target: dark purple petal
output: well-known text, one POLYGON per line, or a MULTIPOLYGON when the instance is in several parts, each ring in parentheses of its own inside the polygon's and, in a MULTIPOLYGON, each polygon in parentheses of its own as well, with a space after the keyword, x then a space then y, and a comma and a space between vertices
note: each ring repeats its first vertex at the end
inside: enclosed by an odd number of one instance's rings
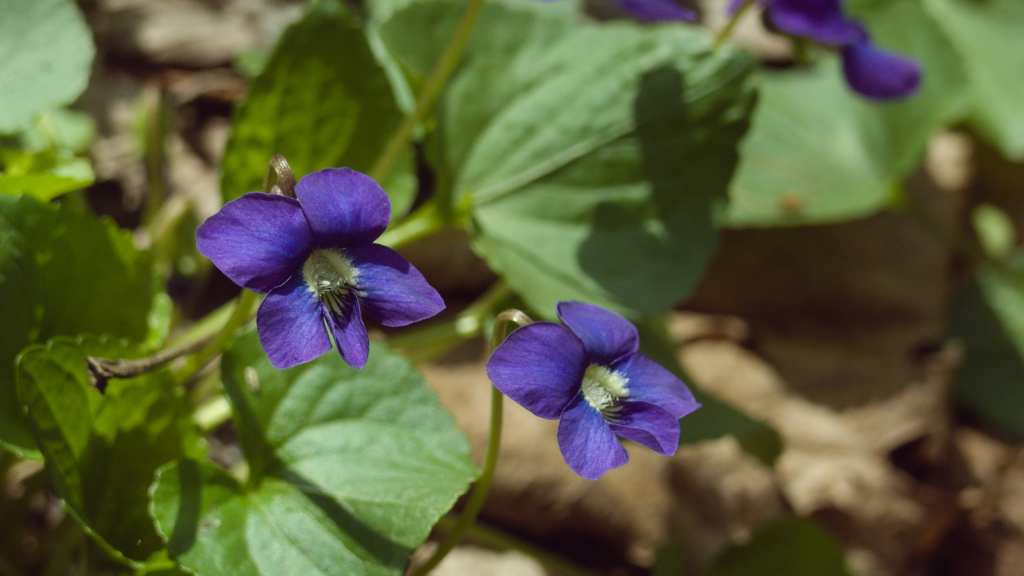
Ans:
POLYGON ((672 456, 678 448, 680 432, 680 427, 678 419, 664 409, 649 403, 637 401, 627 401, 620 404, 620 409, 615 415, 614 421, 609 423, 611 430, 619 436, 636 442, 666 456, 672 456))
POLYGON ((609 470, 622 466, 628 462, 629 455, 599 411, 589 404, 580 392, 571 401, 562 412, 557 435, 559 444, 564 460, 573 471, 585 478, 595 480, 609 470))
POLYGON ((617 7, 636 19, 648 22, 681 21, 695 21, 697 17, 696 13, 679 5, 675 0, 616 0, 617 7))
POLYGON ((196 233, 197 250, 207 257, 229 278, 238 285, 258 293, 267 293, 287 280, 301 267, 313 247, 313 238, 300 205, 295 199, 262 193, 249 193, 228 203, 199 226, 196 233))
POLYGON ((790 35, 804 37, 829 45, 841 46, 867 38, 865 32, 856 22, 845 17, 841 0, 767 0, 765 4, 767 17, 771 24, 780 31, 790 35))
POLYGON ((907 97, 912 94, 919 88, 921 80, 921 70, 914 61, 896 54, 882 50, 867 42, 859 42, 845 47, 842 51, 844 73, 850 86, 857 92, 869 98, 883 100, 907 97))
POLYGON ((557 303, 558 318, 582 340, 593 364, 609 365, 623 356, 638 351, 639 338, 636 327, 630 322, 621 316, 598 306, 576 301, 557 303))
POLYGON ((357 246, 371 243, 383 233, 391 217, 391 206, 389 198, 382 188, 370 177, 347 168, 328 168, 307 175, 300 179, 295 188, 296 194, 309 222, 319 246, 323 248, 339 248, 357 246))
POLYGON ((627 378, 628 400, 650 403, 664 409, 677 419, 681 418, 700 407, 691 392, 681 380, 662 366, 642 353, 635 353, 610 366, 612 370, 618 372, 627 378))
POLYGON ((417 269, 395 251, 382 245, 371 244, 364 246, 346 249, 345 254, 357 271, 356 281, 360 305, 370 316, 385 326, 398 327, 432 317, 445 308, 444 301, 434 288, 429 285, 417 269))
POLYGON ((550 419, 558 418, 567 404, 579 392, 587 365, 586 354, 583 344, 568 328, 552 322, 536 322, 514 330, 504 342, 495 349, 486 365, 487 374, 498 390, 537 416, 550 419))
POLYGON ((260 306, 257 315, 257 325, 260 341, 272 364, 280 370, 313 360, 331 349, 331 344, 324 322, 320 302, 304 283, 301 273, 297 273, 284 284, 271 291, 260 306))
POLYGON ((369 350, 369 339, 363 322, 358 300, 356 296, 350 293, 345 296, 329 296, 321 303, 322 312, 325 317, 341 356, 350 366, 359 369, 363 368, 367 362, 369 350))

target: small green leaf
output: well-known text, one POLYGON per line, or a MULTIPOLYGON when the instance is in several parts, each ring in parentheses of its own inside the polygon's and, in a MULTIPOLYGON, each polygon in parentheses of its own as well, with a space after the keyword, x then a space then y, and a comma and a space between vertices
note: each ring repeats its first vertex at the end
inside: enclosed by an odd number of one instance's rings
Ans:
POLYGON ((983 270, 975 282, 956 296, 952 303, 950 313, 950 331, 964 343, 964 358, 956 376, 956 388, 960 401, 984 420, 1017 440, 1024 439, 1024 298, 1023 283, 1018 279, 1011 279, 991 270, 983 270))
POLYGON ((153 297, 153 286, 148 254, 135 248, 130 235, 120 230, 111 222, 78 212, 68 206, 47 205, 29 197, 0 196, 0 315, 3 319, 3 328, 0 332, 0 444, 30 457, 38 457, 34 440, 16 397, 14 374, 14 357, 26 346, 59 335, 74 336, 87 333, 104 333, 139 341, 145 339, 148 328, 147 316, 153 297))
POLYGON ((37 152, 28 152, 12 149, 0 149, 0 194, 14 195, 23 194, 31 196, 43 201, 48 201, 62 194, 87 187, 93 183, 95 176, 90 163, 87 159, 74 157, 70 153, 60 152, 50 149, 37 152))
POLYGON ((167 372, 157 372, 129 380, 111 380, 104 396, 89 386, 86 357, 90 355, 112 358, 130 358, 138 355, 137 349, 121 341, 88 337, 77 339, 58 337, 46 344, 30 346, 19 356, 17 381, 19 397, 25 406, 55 489, 70 511, 109 553, 118 558, 124 557, 141 563, 163 546, 147 513, 148 489, 158 467, 168 462, 187 457, 197 458, 205 455, 202 440, 192 423, 190 410, 182 392, 167 372))
POLYGON ((814 522, 799 518, 785 518, 770 523, 757 529, 747 543, 729 546, 715 558, 704 572, 705 576, 762 576, 766 575, 807 576, 849 576, 850 572, 846 569, 843 549, 830 535, 814 522))
POLYGON ((986 136, 998 146, 1007 157, 1017 160, 1024 159, 1024 54, 1024 6, 1019 0, 926 0, 922 3, 953 42, 966 65, 972 107, 971 118, 986 136))
MULTIPOLYGON (((222 191, 225 201, 262 189, 268 161, 273 154, 281 153, 288 160, 297 178, 323 168, 344 166, 366 173, 402 118, 381 63, 376 60, 363 30, 334 1, 323 1, 312 7, 303 19, 286 30, 262 70, 253 82, 246 100, 236 109, 223 163, 222 191)), ((413 169, 410 156, 396 172, 394 181, 383 184, 396 206, 396 215, 407 209, 415 193, 415 182, 408 181, 413 169)))
POLYGON ((274 369, 264 354, 254 330, 238 338, 222 359, 223 381, 235 414, 235 423, 249 466, 249 478, 245 485, 213 465, 184 461, 162 470, 153 491, 152 512, 172 554, 182 566, 204 576, 245 576, 291 574, 402 574, 411 553, 478 474, 468 456, 470 444, 422 378, 404 359, 376 343, 371 345, 370 360, 362 371, 349 367, 333 351, 308 364, 282 371, 274 369))
POLYGON ((725 436, 733 436, 745 451, 772 467, 783 449, 781 436, 774 428, 741 412, 701 389, 696 381, 687 373, 678 360, 676 347, 669 335, 663 318, 654 318, 636 323, 640 336, 640 351, 650 357, 675 374, 686 383, 702 407, 680 420, 680 445, 715 439, 725 436))
MULTIPOLYGON (((474 247, 538 313, 551 317, 557 300, 581 299, 636 317, 663 312, 691 292, 717 244, 716 218, 724 207, 726 187, 736 163, 736 145, 745 132, 755 93, 750 74, 756 64, 747 54, 729 48, 713 51, 707 33, 689 26, 647 27, 630 23, 584 24, 522 4, 496 2, 485 6, 467 48, 463 65, 452 79, 439 105, 437 139, 442 172, 452 183, 453 201, 458 210, 468 206, 474 247)), ((416 73, 430 69, 436 40, 460 18, 463 3, 438 0, 415 3, 394 13, 382 26, 381 36, 398 60, 416 73)))
POLYGON ((88 79, 95 50, 89 29, 79 9, 72 0, 0 0, 0 79, 0 133, 16 132, 30 127, 35 115, 45 110, 69 104, 85 89, 88 79))
POLYGON ((869 215, 887 206, 898 183, 919 165, 931 135, 963 115, 966 109, 966 78, 960 58, 935 23, 915 0, 895 0, 888 2, 873 2, 857 11, 868 22, 876 39, 885 47, 917 60, 923 71, 921 90, 910 98, 889 103, 870 102, 851 91, 842 73, 838 57, 828 55, 808 69, 763 72, 760 100, 749 135, 742 145, 740 166, 730 192, 728 224, 735 227, 804 225, 842 221, 869 215))

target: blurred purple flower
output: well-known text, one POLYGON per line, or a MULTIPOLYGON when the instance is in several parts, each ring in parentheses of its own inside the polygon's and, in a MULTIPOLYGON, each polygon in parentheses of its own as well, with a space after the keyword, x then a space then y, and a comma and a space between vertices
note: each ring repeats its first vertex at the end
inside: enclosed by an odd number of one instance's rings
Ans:
POLYGON ((558 440, 565 462, 580 476, 595 480, 609 470, 624 465, 630 457, 617 437, 626 438, 665 455, 675 454, 679 439, 679 419, 700 407, 691 392, 676 376, 638 351, 638 334, 635 327, 623 317, 594 305, 578 302, 560 302, 557 309, 559 318, 566 326, 551 322, 535 322, 517 329, 494 351, 486 366, 488 376, 499 390, 537 416, 549 419, 559 419, 558 440))
POLYGON ((387 227, 392 209, 386 193, 370 177, 346 168, 329 168, 301 177, 295 188, 297 199, 262 193, 250 193, 230 202, 197 229, 197 248, 235 283, 254 292, 267 294, 257 313, 257 326, 261 343, 275 368, 283 369, 307 362, 330 350, 332 344, 324 323, 329 327, 343 359, 355 368, 363 368, 368 358, 369 342, 360 309, 385 326, 402 326, 433 316, 445 308, 442 298, 410 263, 390 248, 373 243, 387 227))
MULTIPOLYGON (((772 27, 788 35, 802 37, 840 49, 843 62, 843 70, 849 84, 853 90, 869 98, 883 100, 907 97, 916 92, 920 85, 921 71, 918 65, 910 59, 882 50, 871 43, 868 33, 858 22, 844 15, 842 0, 759 0, 765 11, 766 19, 772 27)), ((736 12, 745 0, 732 0, 729 11, 736 12)))
POLYGON ((693 21, 697 20, 697 14, 691 10, 683 7, 675 0, 616 0, 616 6, 623 11, 637 19, 648 22, 683 21, 693 21))

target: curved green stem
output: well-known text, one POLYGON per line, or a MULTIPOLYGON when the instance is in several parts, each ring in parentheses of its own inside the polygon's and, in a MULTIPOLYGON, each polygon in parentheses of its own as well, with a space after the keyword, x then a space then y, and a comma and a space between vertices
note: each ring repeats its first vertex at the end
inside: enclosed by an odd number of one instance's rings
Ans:
POLYGON ((233 312, 216 337, 196 354, 188 359, 187 363, 175 374, 175 379, 178 384, 183 384, 189 380, 210 361, 225 350, 232 340, 239 329, 247 323, 258 298, 257 294, 243 289, 238 298, 233 312))
POLYGON ((393 248, 397 248, 445 228, 448 224, 440 212, 436 201, 432 199, 407 216, 398 224, 385 232, 377 239, 377 243, 393 248))
MULTIPOLYGON (((473 524, 485 501, 494 477, 499 452, 503 419, 503 394, 492 385, 490 430, 483 471, 475 486, 459 519, 428 561, 413 572, 410 576, 424 576, 434 569, 458 543, 473 524)), ((522 326, 533 322, 526 314, 518 310, 505 310, 496 319, 492 335, 492 351, 504 340, 507 324, 512 321, 522 326)))
POLYGON ((484 0, 471 0, 456 30, 423 88, 414 109, 401 123, 370 170, 369 175, 379 183, 385 182, 402 154, 408 147, 415 129, 428 115, 459 61, 484 4, 484 0))
POLYGON ((713 47, 716 49, 720 47, 731 35, 744 13, 753 5, 754 0, 745 0, 732 16, 725 26, 719 32, 715 38, 713 47))

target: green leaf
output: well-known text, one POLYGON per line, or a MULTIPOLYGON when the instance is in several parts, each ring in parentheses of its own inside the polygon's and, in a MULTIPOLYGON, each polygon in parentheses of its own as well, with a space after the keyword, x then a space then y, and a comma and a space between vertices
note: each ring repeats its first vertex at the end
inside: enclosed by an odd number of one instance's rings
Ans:
POLYGON ((201 439, 192 422, 190 409, 181 390, 165 370, 130 380, 110 380, 105 396, 89 386, 86 357, 130 358, 138 355, 137 349, 121 341, 88 337, 77 339, 58 337, 46 344, 30 346, 19 356, 17 378, 18 393, 25 406, 55 490, 70 511, 106 550, 116 558, 143 561, 163 546, 147 513, 148 489, 159 466, 184 457, 202 457, 205 451, 201 439))
POLYGON ((701 389, 696 381, 687 373, 678 360, 677 350, 669 335, 664 318, 654 318, 636 323, 640 336, 640 351, 671 371, 686 383, 702 407, 680 420, 680 445, 695 443, 732 435, 746 451, 769 466, 774 466, 783 448, 781 436, 774 428, 741 412, 701 389))
POLYGON ((975 282, 956 296, 951 304, 950 317, 950 332, 964 343, 964 360, 958 370, 955 384, 960 401, 984 420, 1017 440, 1024 440, 1024 300, 1023 283, 990 270, 983 270, 975 282))
POLYGON ((0 444, 29 457, 38 457, 34 440, 16 397, 14 374, 14 357, 26 346, 59 335, 74 336, 87 333, 101 333, 140 341, 146 337, 148 329, 147 314, 154 295, 148 254, 136 249, 129 234, 119 230, 112 222, 77 212, 72 207, 47 205, 29 197, 0 196, 0 315, 3 319, 3 328, 0 332, 0 444))
POLYGON ((0 194, 14 195, 23 194, 31 196, 43 201, 48 201, 62 194, 90 186, 96 178, 90 162, 83 158, 77 158, 69 154, 49 149, 33 153, 12 149, 0 149, 0 194))
POLYGON ((960 59, 939 28, 914 0, 896 0, 861 6, 857 13, 869 23, 874 37, 885 47, 916 59, 924 71, 921 90, 909 99, 888 103, 871 102, 850 91, 836 56, 826 56, 809 69, 762 72, 761 98, 749 135, 741 147, 741 163, 730 193, 728 224, 735 227, 821 224, 867 216, 887 206, 898 183, 919 165, 931 135, 963 115, 966 105, 966 79, 960 59))
POLYGON ((850 572, 846 569, 843 549, 830 535, 814 522, 798 518, 784 518, 770 523, 757 529, 747 543, 729 546, 715 558, 704 572, 705 576, 761 576, 769 574, 792 576, 849 576, 850 572))
MULTIPOLYGON (((661 313, 691 292, 717 244, 716 216, 724 207, 726 186, 735 168, 737 142, 743 136, 754 97, 752 58, 731 48, 713 51, 707 33, 690 26, 652 27, 623 22, 603 24, 579 23, 533 6, 494 3, 485 6, 466 50, 465 61, 451 81, 439 106, 437 136, 443 174, 451 176, 453 201, 460 208, 468 206, 474 247, 537 312, 552 317, 557 300, 583 299, 634 317, 661 313)), ((463 3, 438 0, 411 4, 382 24, 381 34, 393 55, 415 72, 430 68, 437 38, 460 17, 463 3)))
POLYGON ((376 343, 371 345, 370 360, 362 371, 347 366, 336 353, 329 353, 308 364, 282 371, 274 369, 264 354, 254 330, 238 338, 222 359, 223 381, 235 414, 235 423, 249 466, 249 479, 244 485, 213 465, 182 461, 161 471, 152 496, 152 512, 172 554, 184 568, 206 576, 244 576, 290 574, 402 574, 410 555, 478 473, 468 456, 470 444, 422 378, 404 359, 376 343))
POLYGON ((1024 160, 1024 60, 1024 4, 1016 0, 924 0, 923 4, 948 35, 966 64, 972 109, 971 118, 975 125, 1011 159, 1024 160))
MULTIPOLYGON (((323 1, 311 8, 304 18, 287 29, 262 70, 253 82, 246 100, 236 109, 223 162, 222 191, 225 201, 262 189, 268 161, 276 152, 285 155, 297 178, 323 168, 345 166, 366 173, 402 118, 383 68, 374 55, 363 31, 335 2, 323 1)), ((410 181, 413 167, 411 157, 406 158, 391 182, 384 183, 398 214, 407 209, 415 193, 415 181, 410 181)))
POLYGON ((0 133, 20 131, 29 127, 36 113, 71 103, 86 87, 95 50, 89 29, 80 11, 72 0, 0 0, 0 79, 0 86, 4 87, 0 95, 0 133))

